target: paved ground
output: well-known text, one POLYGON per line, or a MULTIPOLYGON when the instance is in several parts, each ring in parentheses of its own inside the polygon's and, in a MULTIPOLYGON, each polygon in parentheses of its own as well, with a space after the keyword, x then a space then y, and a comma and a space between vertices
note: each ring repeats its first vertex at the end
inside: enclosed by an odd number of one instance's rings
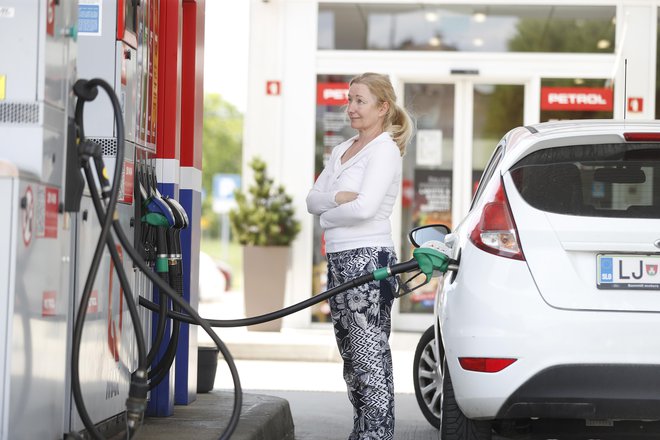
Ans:
MULTIPOLYGON (((347 399, 340 360, 334 340, 332 329, 328 327, 307 330, 284 329, 280 332, 254 332, 241 328, 216 330, 235 358, 244 394, 244 401, 241 418, 232 440, 292 440, 295 424, 295 440, 342 440, 346 438, 352 424, 352 411, 347 399)), ((188 406, 176 406, 173 417, 147 419, 137 438, 144 440, 163 440, 188 438, 205 439, 218 438, 228 422, 233 404, 233 382, 225 362, 220 358, 213 392, 206 394, 200 394, 197 401, 188 406)), ((437 431, 428 425, 416 406, 412 384, 412 358, 420 333, 393 333, 392 340, 397 410, 397 440, 437 440, 437 431)), ((229 293, 221 301, 200 304, 200 315, 219 319, 242 316, 242 302, 239 294, 229 293)), ((199 345, 212 345, 212 339, 201 330, 199 334, 199 345)))

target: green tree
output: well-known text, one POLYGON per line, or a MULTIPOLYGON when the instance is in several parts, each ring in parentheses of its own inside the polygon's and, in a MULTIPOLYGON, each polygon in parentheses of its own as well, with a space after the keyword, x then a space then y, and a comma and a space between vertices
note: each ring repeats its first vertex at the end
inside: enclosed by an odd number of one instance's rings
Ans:
POLYGON ((202 184, 206 197, 202 205, 202 229, 208 231, 215 237, 218 233, 218 215, 212 211, 212 188, 213 176, 218 173, 241 174, 242 162, 242 146, 243 116, 231 103, 224 101, 219 94, 206 94, 204 101, 202 175, 202 184))
POLYGON ((295 208, 292 203, 292 197, 287 194, 283 185, 275 185, 274 180, 268 176, 266 163, 260 157, 254 157, 250 163, 250 166, 254 172, 254 181, 248 188, 246 193, 241 190, 235 190, 237 208, 229 212, 232 229, 239 243, 243 245, 266 246, 289 246, 300 231, 300 223, 295 217, 295 208))

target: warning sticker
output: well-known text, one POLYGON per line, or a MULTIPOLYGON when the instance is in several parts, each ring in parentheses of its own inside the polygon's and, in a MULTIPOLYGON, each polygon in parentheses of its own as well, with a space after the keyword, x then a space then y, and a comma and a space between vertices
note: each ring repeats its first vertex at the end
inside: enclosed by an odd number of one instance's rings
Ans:
POLYGON ((83 34, 87 36, 102 36, 102 3, 98 0, 79 0, 78 21, 78 33, 82 35, 83 34))
POLYGON ((56 316, 56 291, 44 291, 42 297, 42 317, 52 316, 56 316))
POLYGON ((34 196, 31 187, 27 186, 25 193, 22 199, 22 203, 23 211, 21 218, 22 228, 22 235, 23 241, 26 247, 30 244, 32 237, 33 232, 34 214, 34 196))
POLYGON ((93 290, 90 295, 90 296, 87 309, 87 314, 90 314, 97 313, 99 308, 98 299, 98 292, 97 290, 93 290))
POLYGON ((0 75, 0 101, 3 100, 5 100, 6 94, 5 89, 6 91, 6 75, 0 75))
POLYGON ((119 201, 129 204, 133 204, 134 184, 134 163, 125 159, 124 163, 123 174, 123 178, 120 187, 119 201))
POLYGON ((36 193, 34 214, 35 224, 35 236, 38 238, 57 238, 58 232, 58 217, 59 195, 59 189, 50 187, 39 186, 36 193))

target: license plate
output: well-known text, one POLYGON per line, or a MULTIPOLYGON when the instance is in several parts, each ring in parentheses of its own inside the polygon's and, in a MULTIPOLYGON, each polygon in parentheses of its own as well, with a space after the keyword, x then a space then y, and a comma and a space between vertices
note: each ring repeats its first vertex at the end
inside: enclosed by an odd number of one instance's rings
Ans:
POLYGON ((658 274, 660 267, 660 255, 619 255, 601 254, 597 256, 597 288, 602 289, 656 290, 660 290, 660 274, 658 274))

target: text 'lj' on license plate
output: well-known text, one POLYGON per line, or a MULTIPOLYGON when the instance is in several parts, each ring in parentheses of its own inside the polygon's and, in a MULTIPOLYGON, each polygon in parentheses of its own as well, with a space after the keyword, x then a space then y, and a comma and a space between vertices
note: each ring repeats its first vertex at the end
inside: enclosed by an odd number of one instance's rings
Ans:
POLYGON ((619 289, 642 290, 660 290, 660 255, 610 255, 602 254, 597 256, 597 287, 600 289, 619 289))

